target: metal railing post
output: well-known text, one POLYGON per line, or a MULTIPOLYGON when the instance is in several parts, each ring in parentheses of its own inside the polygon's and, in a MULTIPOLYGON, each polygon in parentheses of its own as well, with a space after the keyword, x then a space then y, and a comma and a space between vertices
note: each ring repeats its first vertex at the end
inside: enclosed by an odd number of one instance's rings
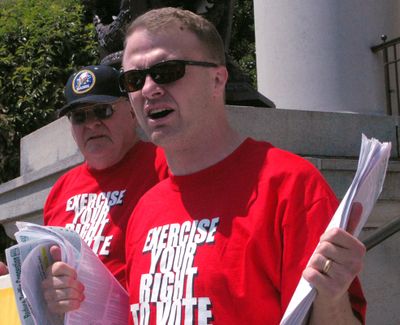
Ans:
POLYGON ((393 115, 393 111, 392 94, 394 90, 396 92, 397 110, 397 115, 400 115, 400 94, 399 67, 399 63, 400 61, 397 56, 397 45, 400 44, 400 38, 393 39, 386 42, 387 36, 382 34, 381 39, 383 42, 382 44, 371 47, 371 49, 375 54, 379 51, 383 51, 384 77, 385 88, 386 102, 386 111, 388 115, 393 115), (394 69, 393 77, 394 76, 393 84, 392 86, 396 88, 392 90, 391 83, 390 72, 391 64, 394 69), (392 46, 393 50, 393 59, 390 61, 389 50, 392 46))
MULTIPOLYGON (((384 48, 383 49, 384 69, 385 93, 386 95, 386 110, 388 115, 392 115, 392 106, 391 93, 390 82, 388 56, 388 48, 386 47, 384 48)), ((381 40, 382 38, 383 43, 385 43, 386 39, 386 35, 382 35, 381 40)))
POLYGON ((370 236, 363 240, 364 245, 365 245, 368 251, 397 232, 400 231, 400 217, 397 217, 396 219, 388 223, 377 230, 370 236))

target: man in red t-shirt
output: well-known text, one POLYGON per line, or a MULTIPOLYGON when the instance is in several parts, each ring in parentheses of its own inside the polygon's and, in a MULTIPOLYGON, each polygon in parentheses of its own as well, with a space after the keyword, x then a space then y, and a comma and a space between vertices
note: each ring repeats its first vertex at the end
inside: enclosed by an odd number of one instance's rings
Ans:
MULTIPOLYGON (((82 164, 72 169, 58 179, 47 198, 44 208, 44 225, 61 226, 76 231, 85 241, 121 284, 125 287, 125 232, 130 215, 138 200, 144 193, 168 174, 163 151, 150 143, 139 140, 136 130, 137 122, 126 95, 120 90, 118 82, 119 72, 110 66, 99 65, 85 67, 70 76, 65 88, 67 104, 59 110, 59 117, 66 115, 70 121, 72 134, 85 160, 82 164)), ((43 282, 44 296, 51 312, 62 313, 78 308, 84 297, 83 286, 76 277, 76 270, 60 260, 60 249, 55 246, 50 249, 56 262, 47 271, 48 276, 43 282)))
MULTIPOLYGON (((164 149, 171 173, 169 178, 160 182, 145 194, 138 203, 128 224, 126 248, 128 292, 130 296, 131 324, 278 324, 302 274, 318 290, 309 319, 310 324, 361 324, 365 315, 365 302, 356 276, 361 270, 365 248, 361 242, 346 231, 338 229, 323 233, 337 206, 337 201, 332 191, 320 174, 310 163, 295 155, 274 147, 268 143, 246 138, 236 132, 229 124, 224 105, 225 86, 228 78, 223 43, 214 26, 192 12, 173 8, 161 8, 137 17, 127 30, 123 60, 124 71, 120 77, 121 87, 128 92, 138 121, 151 141, 164 149), (306 263, 317 245, 314 258, 306 263)), ((359 217, 355 210, 351 217, 359 217)))

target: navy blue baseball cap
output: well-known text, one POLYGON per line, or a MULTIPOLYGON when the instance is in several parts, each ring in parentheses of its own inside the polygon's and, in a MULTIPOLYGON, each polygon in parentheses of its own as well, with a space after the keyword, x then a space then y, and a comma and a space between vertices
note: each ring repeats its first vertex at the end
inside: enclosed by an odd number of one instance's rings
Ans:
POLYGON ((65 86, 64 92, 67 104, 58 111, 58 116, 62 117, 70 111, 84 104, 108 103, 116 101, 119 97, 127 97, 126 93, 121 91, 119 85, 119 71, 110 66, 104 65, 90 65, 82 68, 77 72, 70 76, 65 86))

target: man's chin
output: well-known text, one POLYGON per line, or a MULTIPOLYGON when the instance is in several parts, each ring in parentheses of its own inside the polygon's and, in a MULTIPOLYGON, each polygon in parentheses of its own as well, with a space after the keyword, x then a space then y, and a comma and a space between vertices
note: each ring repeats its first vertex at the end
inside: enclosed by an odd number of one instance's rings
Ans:
POLYGON ((87 163, 90 167, 99 170, 111 167, 113 165, 118 162, 118 157, 114 155, 113 156, 113 152, 103 150, 99 151, 86 152, 84 156, 87 163))
POLYGON ((109 145, 105 146, 104 144, 99 144, 91 143, 86 145, 85 150, 83 154, 87 160, 90 156, 90 158, 95 159, 103 159, 108 158, 106 157, 110 155, 110 147, 109 145))
POLYGON ((163 146, 168 144, 169 141, 171 141, 171 132, 168 132, 164 129, 157 129, 159 130, 154 130, 149 134, 147 136, 150 141, 156 145, 159 146, 163 147, 163 146))

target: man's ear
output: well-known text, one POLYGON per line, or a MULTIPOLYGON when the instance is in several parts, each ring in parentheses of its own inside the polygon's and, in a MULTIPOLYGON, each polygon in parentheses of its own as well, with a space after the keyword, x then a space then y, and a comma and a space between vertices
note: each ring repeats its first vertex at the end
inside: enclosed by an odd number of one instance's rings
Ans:
POLYGON ((134 121, 135 119, 136 121, 136 117, 133 109, 133 99, 132 101, 129 95, 125 103, 127 105, 131 115, 134 121))
POLYGON ((216 72, 214 77, 215 85, 215 89, 216 93, 225 93, 225 88, 228 78, 228 72, 226 67, 224 66, 219 66, 216 68, 216 72))

